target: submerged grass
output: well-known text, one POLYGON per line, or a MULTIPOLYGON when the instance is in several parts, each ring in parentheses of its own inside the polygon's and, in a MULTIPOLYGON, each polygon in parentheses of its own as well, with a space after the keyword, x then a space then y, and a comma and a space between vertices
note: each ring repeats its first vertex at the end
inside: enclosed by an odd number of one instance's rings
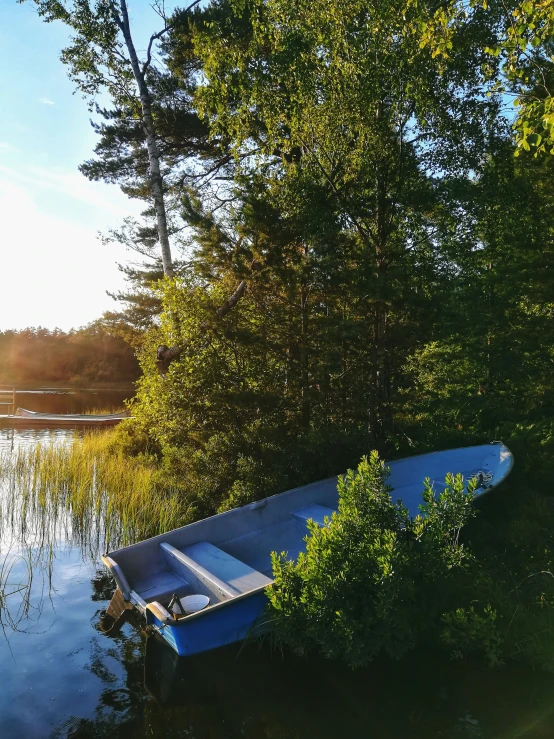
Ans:
POLYGON ((157 465, 154 459, 144 455, 130 456, 118 445, 117 430, 99 432, 90 432, 68 444, 52 442, 15 450, 0 460, 0 473, 4 489, 2 503, 2 524, 26 540, 32 539, 41 545, 58 542, 62 539, 73 541, 93 557, 104 551, 132 543, 182 525, 189 521, 189 509, 180 491, 157 482, 157 465))

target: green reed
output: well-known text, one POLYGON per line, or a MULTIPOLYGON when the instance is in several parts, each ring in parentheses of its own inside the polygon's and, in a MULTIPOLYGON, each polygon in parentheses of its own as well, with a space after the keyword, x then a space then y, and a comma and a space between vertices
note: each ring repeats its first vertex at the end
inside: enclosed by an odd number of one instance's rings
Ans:
POLYGON ((87 415, 107 415, 123 413, 127 411, 127 408, 120 404, 111 404, 113 405, 96 406, 89 409, 86 412, 87 415))
POLYGON ((77 544, 87 553, 95 557, 98 553, 161 533, 189 522, 187 515, 188 506, 180 491, 156 482, 157 462, 145 457, 131 457, 118 447, 115 434, 111 431, 91 432, 66 444, 52 442, 16 450, 0 459, 0 476, 3 486, 3 494, 0 501, 3 531, 10 530, 13 536, 42 546, 62 541, 70 541, 77 544))

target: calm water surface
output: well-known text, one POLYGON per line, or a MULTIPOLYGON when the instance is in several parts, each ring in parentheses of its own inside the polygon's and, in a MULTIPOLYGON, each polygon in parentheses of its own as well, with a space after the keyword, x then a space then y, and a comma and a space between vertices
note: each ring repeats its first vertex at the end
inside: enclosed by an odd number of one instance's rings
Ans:
MULTIPOLYGON (((98 561, 90 560, 61 533, 53 548, 40 547, 35 540, 24 542, 5 522, 0 543, 0 567, 11 568, 8 579, 10 596, 0 603, 0 738, 23 737, 181 737, 215 739, 296 739, 312 737, 367 737, 378 739, 464 738, 469 739, 554 739, 554 677, 513 668, 490 671, 452 664, 428 654, 414 655, 399 665, 383 660, 366 670, 350 671, 337 664, 319 660, 306 660, 273 652, 268 645, 235 646, 180 661, 168 647, 142 632, 140 622, 126 624, 118 636, 108 638, 98 630, 99 615, 107 606, 113 587, 98 561)), ((0 453, 50 439, 50 432, 59 444, 70 441, 72 430, 41 431, 0 429, 0 453)), ((87 410, 84 405, 69 409, 73 412, 87 410)), ((54 412, 51 405, 39 409, 54 412)))
POLYGON ((134 394, 132 386, 124 386, 120 388, 67 388, 63 387, 49 388, 38 388, 18 389, 16 396, 16 405, 25 409, 39 412, 67 414, 85 412, 92 412, 96 409, 103 408, 119 407, 123 405, 123 401, 134 394))

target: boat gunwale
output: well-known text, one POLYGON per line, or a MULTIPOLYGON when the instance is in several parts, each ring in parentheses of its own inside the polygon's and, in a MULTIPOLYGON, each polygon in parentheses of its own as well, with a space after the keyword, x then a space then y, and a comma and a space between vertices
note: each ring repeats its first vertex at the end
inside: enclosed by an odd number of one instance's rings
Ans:
MULTIPOLYGON (((274 581, 245 592, 216 603, 209 605, 201 610, 176 620, 165 620, 157 619, 166 626, 178 626, 182 624, 188 623, 193 619, 221 609, 222 607, 231 605, 256 594, 264 591, 273 586, 274 581)), ((150 601, 147 605, 160 603, 157 601, 150 601)), ((138 603, 137 603, 144 611, 149 610, 138 603)), ((137 595, 134 590, 130 593, 137 595)))
POLYGON ((512 467, 513 465, 513 455, 507 446, 500 440, 495 440, 490 442, 485 442, 481 444, 473 444, 461 447, 456 447, 426 452, 422 452, 405 457, 401 457, 394 459, 387 460, 386 466, 390 466, 391 463, 416 459, 428 455, 440 454, 450 452, 462 451, 468 449, 475 449, 480 447, 484 447, 500 445, 504 446, 510 453, 512 461, 512 467))
MULTIPOLYGON (((338 482, 339 478, 343 477, 348 473, 346 472, 319 480, 268 496, 253 502, 192 522, 163 533, 152 536, 130 545, 105 553, 106 556, 112 557, 123 551, 130 552, 133 548, 138 547, 145 543, 154 541, 183 530, 198 527, 215 518, 222 518, 232 514, 237 515, 237 511, 248 511, 263 507, 271 500, 307 489, 313 486, 326 484, 333 480, 338 482)), ((498 445, 504 446, 510 454, 508 470, 501 478, 479 493, 479 497, 483 494, 494 488, 504 481, 511 471, 514 463, 513 456, 508 447, 501 441, 492 441, 487 443, 427 452, 391 460, 390 463, 399 462, 429 455, 439 454, 461 450, 498 445)), ((390 467, 388 461, 386 466, 390 467)))

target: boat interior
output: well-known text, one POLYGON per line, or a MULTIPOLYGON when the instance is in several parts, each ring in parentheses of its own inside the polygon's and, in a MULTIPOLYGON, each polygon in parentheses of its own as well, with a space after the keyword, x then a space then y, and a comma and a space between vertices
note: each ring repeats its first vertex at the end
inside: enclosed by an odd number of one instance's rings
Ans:
POLYGON ((211 606, 263 588, 272 583, 271 551, 284 552, 288 558, 295 559, 306 547, 304 539, 307 533, 307 520, 312 519, 323 526, 326 518, 332 515, 333 509, 316 504, 291 512, 289 520, 280 521, 265 528, 246 533, 222 542, 217 546, 207 541, 202 541, 180 548, 163 541, 159 543, 160 554, 159 567, 147 573, 133 582, 133 590, 146 603, 157 602, 166 607, 174 593, 180 598, 192 594, 208 595, 211 606))
POLYGON ((305 546, 307 523, 310 518, 323 527, 327 517, 331 516, 337 505, 336 478, 308 485, 300 491, 292 491, 227 512, 106 555, 104 560, 111 568, 122 591, 127 593, 143 608, 153 602, 166 608, 174 593, 179 599, 195 593, 210 597, 210 607, 262 589, 272 582, 271 552, 284 552, 289 559, 296 559, 305 546))

